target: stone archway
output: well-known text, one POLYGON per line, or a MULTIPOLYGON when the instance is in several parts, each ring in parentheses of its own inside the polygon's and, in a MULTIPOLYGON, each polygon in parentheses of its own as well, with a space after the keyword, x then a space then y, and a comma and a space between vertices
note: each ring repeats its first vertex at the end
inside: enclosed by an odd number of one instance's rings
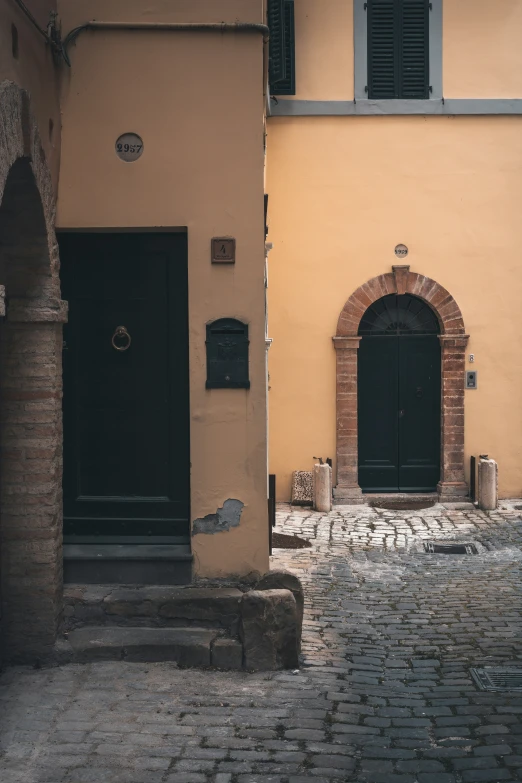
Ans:
POLYGON ((438 318, 441 330, 440 334, 442 366, 441 477, 437 488, 441 501, 460 500, 469 493, 464 477, 464 392, 465 350, 468 339, 460 309, 450 293, 434 280, 410 271, 409 266, 394 266, 392 272, 373 278, 358 288, 347 301, 339 317, 336 335, 333 339, 336 350, 337 404, 337 485, 334 491, 336 503, 362 503, 362 492, 358 483, 357 380, 357 350, 361 339, 358 334, 360 320, 369 306, 382 297, 391 294, 412 294, 427 302, 438 318))
POLYGON ((51 180, 27 93, 11 82, 2 82, 0 86, 0 284, 5 291, 4 319, 0 327, 0 509, 1 645, 3 660, 32 660, 46 653, 54 643, 61 610, 62 594, 62 543, 61 475, 62 471, 61 375, 62 324, 66 319, 67 306, 60 298, 58 251, 54 230, 54 197, 51 180))

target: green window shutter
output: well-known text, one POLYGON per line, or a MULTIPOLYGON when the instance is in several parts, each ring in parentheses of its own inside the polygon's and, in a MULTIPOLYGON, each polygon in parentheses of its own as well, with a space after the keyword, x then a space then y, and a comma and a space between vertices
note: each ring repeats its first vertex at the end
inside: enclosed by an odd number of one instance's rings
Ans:
MULTIPOLYGON (((296 90, 295 85, 295 29, 294 0, 283 0, 283 40, 284 44, 283 49, 284 76, 276 80, 272 78, 272 72, 270 75, 270 93, 277 95, 295 95, 296 90)), ((272 28, 270 28, 271 43, 272 45, 272 28)))
POLYGON ((268 25, 270 29, 269 54, 269 79, 271 85, 285 78, 286 74, 285 43, 284 6, 284 0, 268 0, 268 25))
POLYGON ((370 98, 398 98, 398 38, 397 34, 399 26, 397 17, 398 5, 397 0, 372 0, 367 4, 368 22, 368 94, 370 98))
POLYGON ((400 51, 400 98, 429 98, 429 9, 430 3, 426 0, 402 0, 402 47, 400 51))
POLYGON ((405 98, 416 99, 424 99, 429 97, 429 17, 430 5, 429 0, 371 0, 367 3, 368 21, 368 94, 370 98, 377 99, 405 98))
POLYGON ((295 28, 294 5, 294 0, 285 0, 284 5, 285 46, 285 66, 286 72, 285 77, 277 82, 274 86, 274 93, 277 95, 295 95, 296 91, 295 82, 295 28))

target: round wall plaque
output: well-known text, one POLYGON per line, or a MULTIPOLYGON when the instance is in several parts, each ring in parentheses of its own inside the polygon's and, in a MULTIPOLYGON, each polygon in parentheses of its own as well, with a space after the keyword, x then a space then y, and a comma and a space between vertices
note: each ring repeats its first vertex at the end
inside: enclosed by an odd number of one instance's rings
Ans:
POLYGON ((128 162, 132 162, 138 159, 143 154, 143 141, 140 136, 134 133, 124 133, 116 140, 115 147, 116 153, 121 160, 128 162))
POLYGON ((395 255, 400 258, 405 258, 408 254, 408 249, 406 245, 402 244, 398 244, 395 248, 395 255))

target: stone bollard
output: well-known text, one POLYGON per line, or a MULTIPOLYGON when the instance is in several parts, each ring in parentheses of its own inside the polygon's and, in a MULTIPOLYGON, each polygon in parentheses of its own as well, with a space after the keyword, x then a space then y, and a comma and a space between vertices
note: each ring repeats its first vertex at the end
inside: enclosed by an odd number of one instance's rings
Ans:
POLYGON ((294 574, 288 571, 281 570, 267 571, 255 585, 255 591, 269 590, 274 589, 279 590, 283 589, 288 590, 293 594, 296 602, 297 624, 297 633, 298 651, 300 651, 304 610, 304 594, 302 585, 298 577, 294 574))
POLYGON ((241 623, 240 634, 243 645, 245 669, 250 670, 264 670, 295 669, 299 667, 298 652, 298 628, 296 602, 292 591, 284 589, 250 590, 243 595, 241 607, 241 623))
POLYGON ((495 460, 486 458, 480 458, 478 469, 478 504, 480 509, 485 510, 496 510, 498 502, 498 466, 495 460))
POLYGON ((314 464, 314 510, 322 512, 330 512, 332 508, 332 468, 327 464, 314 464))

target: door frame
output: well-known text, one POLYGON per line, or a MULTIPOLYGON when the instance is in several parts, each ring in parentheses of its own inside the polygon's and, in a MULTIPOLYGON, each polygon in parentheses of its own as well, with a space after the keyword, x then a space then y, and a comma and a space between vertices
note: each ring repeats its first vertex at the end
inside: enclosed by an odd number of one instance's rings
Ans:
POLYGON ((461 311, 451 294, 437 282, 420 274, 411 272, 408 265, 392 266, 392 272, 373 278, 358 288, 346 302, 339 317, 336 334, 333 338, 336 355, 336 434, 337 438, 336 457, 337 485, 334 491, 335 503, 363 503, 364 499, 358 480, 358 403, 357 352, 361 338, 358 334, 360 320, 370 305, 387 294, 411 294, 426 302, 434 312, 440 324, 441 360, 441 473, 437 491, 441 502, 457 501, 468 495, 468 486, 465 480, 464 465, 464 399, 465 353, 468 340, 461 311))

